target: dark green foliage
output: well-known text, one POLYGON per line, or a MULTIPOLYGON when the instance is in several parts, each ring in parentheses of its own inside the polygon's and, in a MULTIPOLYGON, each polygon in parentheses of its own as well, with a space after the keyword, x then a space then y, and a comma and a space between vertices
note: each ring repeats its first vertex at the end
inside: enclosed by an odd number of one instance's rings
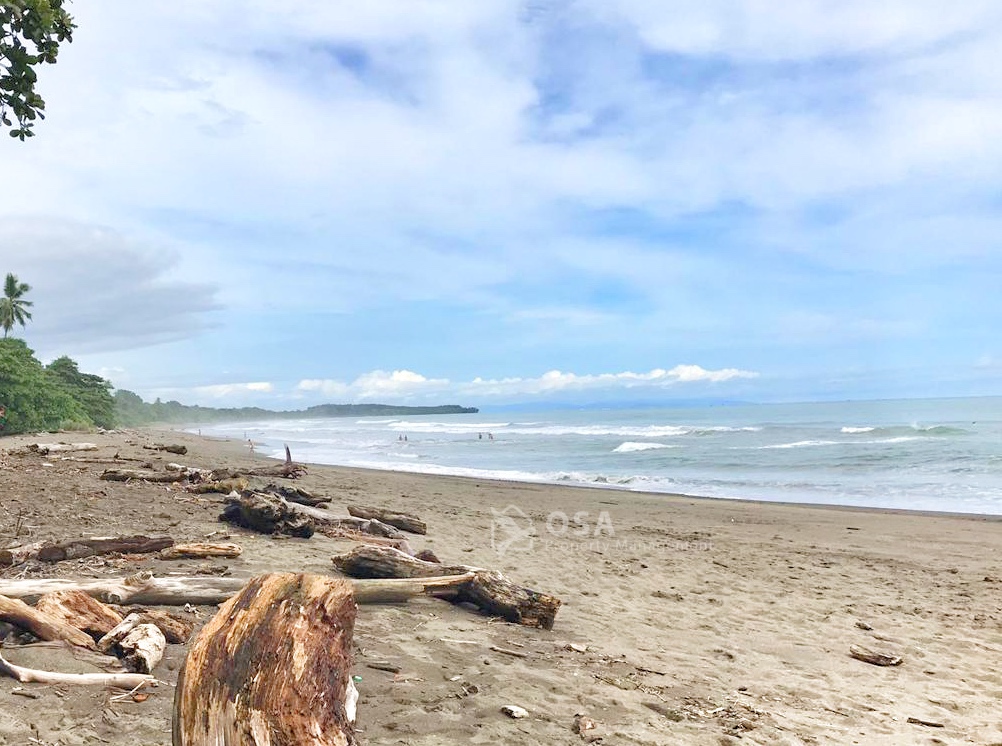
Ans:
POLYGON ((70 16, 63 8, 64 0, 0 0, 0 126, 12 127, 10 135, 21 140, 33 136, 32 128, 34 120, 44 118, 45 102, 35 90, 38 75, 35 68, 44 63, 52 64, 56 62, 60 42, 72 42, 72 32, 75 27, 70 16))
POLYGON ((92 423, 99 428, 112 429, 115 425, 115 402, 110 393, 112 386, 110 382, 96 375, 80 372, 76 363, 70 357, 63 356, 50 363, 46 369, 58 380, 84 410, 92 423))
POLYGON ((6 410, 6 422, 5 433, 12 433, 86 428, 94 425, 85 409, 65 386, 58 376, 45 368, 34 356, 23 340, 9 338, 0 340, 0 403, 6 410))
POLYGON ((22 282, 12 273, 7 273, 4 285, 4 294, 0 301, 0 325, 3 329, 5 339, 15 324, 25 325, 26 321, 31 319, 31 313, 26 309, 34 304, 23 298, 24 294, 30 291, 31 287, 26 283, 22 282))

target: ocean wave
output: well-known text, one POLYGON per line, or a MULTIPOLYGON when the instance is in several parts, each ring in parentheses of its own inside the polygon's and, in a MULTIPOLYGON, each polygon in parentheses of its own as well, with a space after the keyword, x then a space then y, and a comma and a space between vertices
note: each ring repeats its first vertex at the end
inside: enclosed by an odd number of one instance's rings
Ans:
POLYGON ((355 424, 383 424, 388 425, 396 423, 400 421, 396 419, 386 419, 381 418, 377 419, 360 419, 355 421, 355 424))
POLYGON ((678 445, 666 444, 651 442, 632 442, 628 441, 621 444, 612 450, 613 452, 620 453, 627 453, 663 449, 678 448, 678 445))
POLYGON ((757 450, 788 449, 794 448, 834 445, 838 445, 837 441, 823 440, 804 440, 790 443, 759 446, 754 449, 757 450))
POLYGON ((840 432, 844 434, 867 434, 891 436, 917 434, 924 436, 947 436, 968 434, 969 430, 947 425, 933 425, 923 426, 916 424, 899 426, 865 427, 846 426, 841 428, 840 432))
POLYGON ((462 434, 474 432, 486 432, 510 427, 512 423, 508 422, 481 422, 477 423, 457 422, 434 422, 396 421, 390 424, 392 430, 406 430, 410 432, 427 433, 462 434))

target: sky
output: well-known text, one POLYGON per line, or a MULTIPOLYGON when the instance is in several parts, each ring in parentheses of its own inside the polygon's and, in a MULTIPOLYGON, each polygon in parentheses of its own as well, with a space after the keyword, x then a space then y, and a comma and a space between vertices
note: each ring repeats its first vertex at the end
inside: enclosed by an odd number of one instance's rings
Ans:
POLYGON ((779 3, 762 0, 476 0, 239 0, 175 0, 169 3, 76 0, 69 7, 79 27, 57 63, 38 70, 47 116, 27 143, 0 137, 0 269, 32 285, 33 320, 19 333, 45 362, 63 354, 141 396, 204 405, 298 408, 325 402, 452 403, 481 407, 534 402, 781 401, 1002 394, 1002 4, 993 1, 825 0, 779 3))

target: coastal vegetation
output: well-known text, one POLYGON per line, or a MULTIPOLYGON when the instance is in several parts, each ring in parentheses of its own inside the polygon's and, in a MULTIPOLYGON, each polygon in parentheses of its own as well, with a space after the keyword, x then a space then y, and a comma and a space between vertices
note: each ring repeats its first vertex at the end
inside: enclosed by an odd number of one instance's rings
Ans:
POLYGON ((8 337, 0 339, 0 422, 3 433, 12 434, 26 432, 135 426, 156 423, 189 424, 264 419, 353 416, 388 416, 475 413, 478 409, 455 405, 414 407, 373 404, 324 404, 302 410, 276 411, 255 407, 233 408, 215 408, 184 405, 176 401, 147 403, 135 393, 122 389, 115 391, 111 382, 93 374, 81 372, 76 362, 65 355, 44 366, 22 339, 8 337))

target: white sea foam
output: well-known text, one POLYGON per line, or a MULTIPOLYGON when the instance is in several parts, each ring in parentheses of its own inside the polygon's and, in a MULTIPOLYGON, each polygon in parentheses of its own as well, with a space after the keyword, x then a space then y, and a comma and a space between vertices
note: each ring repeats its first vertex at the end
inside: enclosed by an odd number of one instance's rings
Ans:
POLYGON ((757 447, 757 450, 786 449, 806 447, 811 447, 832 445, 836 445, 837 441, 821 440, 805 440, 796 442, 781 444, 769 445, 757 447))
POLYGON ((876 428, 872 427, 855 427, 847 426, 842 428, 840 432, 844 434, 854 434, 873 432, 876 428))
POLYGON ((472 423, 464 422, 408 421, 395 421, 390 424, 392 430, 405 430, 411 432, 457 434, 461 434, 473 432, 483 432, 507 428, 513 423, 507 422, 476 422, 472 423))
POLYGON ((651 442, 625 442, 613 449, 613 452, 620 453, 625 453, 663 449, 678 448, 678 445, 666 444, 651 442))

